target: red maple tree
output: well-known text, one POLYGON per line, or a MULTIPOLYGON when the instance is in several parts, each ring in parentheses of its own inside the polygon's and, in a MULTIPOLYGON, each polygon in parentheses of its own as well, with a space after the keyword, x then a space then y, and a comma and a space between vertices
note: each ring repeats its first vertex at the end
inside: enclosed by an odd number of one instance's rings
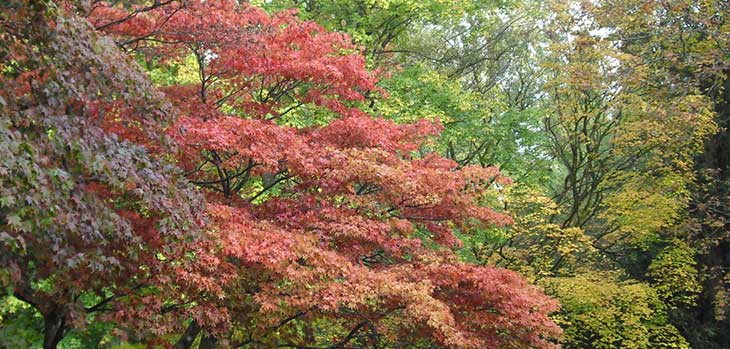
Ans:
MULTIPOLYGON (((176 331, 182 323, 165 314, 184 314, 187 327, 175 346, 186 349, 201 335, 200 346, 323 348, 427 346, 470 348, 551 347, 560 330, 547 316, 558 304, 511 271, 462 263, 454 253, 461 243, 454 233, 511 223, 510 217, 481 204, 495 182, 507 181, 496 168, 462 167, 436 154, 419 152, 440 132, 441 124, 423 121, 406 126, 368 115, 357 108, 367 92, 379 93, 374 74, 366 69, 364 58, 346 35, 328 32, 314 22, 300 21, 292 11, 269 15, 260 9, 226 0, 204 1, 190 0, 121 7, 99 2, 83 10, 91 26, 113 38, 117 46, 164 68, 192 56, 197 64, 198 82, 165 86, 159 103, 170 100, 174 107, 164 112, 179 114, 174 123, 151 123, 148 109, 155 105, 145 95, 156 90, 146 82, 131 93, 124 87, 108 83, 114 97, 99 98, 92 93, 64 101, 83 108, 74 118, 98 126, 104 137, 119 137, 123 144, 146 147, 151 158, 169 168, 171 162, 204 193, 206 222, 196 218, 203 229, 192 238, 179 235, 172 241, 157 222, 165 217, 180 217, 175 209, 190 207, 190 202, 164 202, 166 210, 139 205, 133 210, 111 207, 117 216, 134 227, 127 234, 141 238, 148 261, 125 272, 148 275, 152 266, 158 274, 144 279, 155 291, 134 293, 134 286, 125 286, 125 297, 112 296, 113 318, 122 326, 144 327, 153 318, 156 332, 176 331), (285 117, 314 115, 330 120, 322 125, 297 128, 286 126, 285 117)), ((84 191, 105 199, 136 192, 143 180, 137 181, 88 186, 84 191)), ((59 274, 58 283, 68 282, 74 275, 59 274)), ((125 263, 140 263, 125 251, 125 263)), ((81 285, 78 292, 104 288, 81 285)), ((169 186, 182 186, 170 178, 163 178, 169 186)), ((31 75, 15 78, 21 86, 31 75)), ((48 274, 58 273, 58 267, 48 266, 48 274)))

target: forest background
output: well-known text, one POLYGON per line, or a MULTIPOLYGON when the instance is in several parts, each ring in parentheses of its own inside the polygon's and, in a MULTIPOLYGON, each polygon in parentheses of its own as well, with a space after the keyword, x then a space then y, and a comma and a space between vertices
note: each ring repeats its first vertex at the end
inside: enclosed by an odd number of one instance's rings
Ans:
POLYGON ((0 300, 0 348, 229 348, 437 348, 441 347, 730 348, 730 3, 723 1, 340 0, 202 1, 10 1, 0 4, 0 71, 2 75, 0 141, 0 283, 6 291, 0 300))

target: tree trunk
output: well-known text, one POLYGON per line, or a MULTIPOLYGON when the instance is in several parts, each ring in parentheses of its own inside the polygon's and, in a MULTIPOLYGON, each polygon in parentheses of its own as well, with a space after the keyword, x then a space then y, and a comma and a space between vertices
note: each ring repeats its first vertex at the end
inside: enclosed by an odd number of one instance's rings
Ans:
POLYGON ((193 343, 197 337, 201 330, 201 329, 194 320, 187 328, 183 334, 176 343, 174 347, 176 349, 190 349, 193 343))
POLYGON ((217 345, 217 339, 207 334, 205 334, 202 338, 198 349, 216 349, 217 345))
POLYGON ((65 330, 65 313, 57 308, 44 316, 44 340, 43 349, 56 349, 58 344, 63 338, 65 330))
MULTIPOLYGON (((698 268, 706 270, 702 291, 699 296, 696 317, 697 327, 704 328, 709 328, 714 332, 712 341, 720 347, 725 348, 730 347, 730 321, 727 317, 727 308, 719 307, 716 301, 719 292, 727 293, 727 285, 725 280, 730 269, 730 224, 725 224, 720 241, 705 254, 700 256, 698 268)), ((730 203, 725 201, 730 192, 724 184, 730 182, 730 79, 725 79, 721 88, 716 88, 713 81, 707 81, 703 87, 706 94, 713 100, 716 113, 716 120, 720 129, 718 133, 705 142, 704 154, 698 161, 700 169, 711 169, 717 171, 718 184, 703 187, 711 196, 717 198, 721 204, 721 211, 730 212, 730 203)), ((708 236, 714 232, 710 231, 703 235, 708 236)), ((727 69, 724 73, 730 73, 727 69)))

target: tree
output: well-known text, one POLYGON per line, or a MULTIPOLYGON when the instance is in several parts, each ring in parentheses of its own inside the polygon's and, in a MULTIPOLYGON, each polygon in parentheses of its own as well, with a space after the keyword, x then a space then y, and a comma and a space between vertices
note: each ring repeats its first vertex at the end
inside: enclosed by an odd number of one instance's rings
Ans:
POLYGON ((693 184, 691 192, 692 201, 688 211, 691 219, 688 225, 690 242, 696 253, 695 257, 702 272, 702 288, 697 309, 686 309, 680 314, 694 346, 712 348, 728 347, 730 339, 727 335, 729 326, 726 307, 728 254, 730 248, 727 222, 728 168, 728 105, 730 84, 728 78, 728 23, 729 3, 722 1, 659 1, 648 3, 638 1, 616 2, 608 1, 595 9, 596 16, 604 26, 611 28, 615 40, 621 43, 620 49, 640 58, 651 73, 647 83, 656 89, 664 89, 667 96, 679 96, 689 94, 702 94, 714 111, 714 119, 719 127, 706 142, 702 154, 696 158, 694 170, 697 181, 693 184))
POLYGON ((548 84, 551 101, 551 112, 545 120, 545 127, 552 139, 553 153, 560 163, 560 174, 554 190, 556 202, 565 207, 566 215, 558 218, 563 227, 573 226, 585 229, 598 240, 596 246, 606 249, 623 239, 639 239, 654 235, 664 227, 671 226, 688 201, 682 195, 691 181, 692 156, 700 150, 704 139, 715 130, 711 112, 701 95, 670 96, 645 87, 643 78, 647 73, 635 57, 615 49, 612 42, 597 33, 601 27, 592 21, 589 8, 575 9, 576 13, 561 7, 566 19, 559 22, 553 49, 554 55, 547 64, 553 77, 548 84), (640 231, 630 227, 642 227, 640 231))
POLYGON ((69 15, 52 3, 28 1, 12 1, 2 4, 3 27, 0 49, 3 89, 0 93, 0 151, 3 161, 0 166, 2 198, 0 208, 0 266, 4 275, 3 284, 13 296, 33 306, 45 320, 43 348, 55 348, 70 328, 84 326, 87 314, 105 312, 115 318, 135 314, 156 314, 148 319, 137 315, 129 325, 144 323, 154 329, 154 322, 176 315, 175 302, 188 302, 178 296, 193 287, 192 283, 177 278, 173 269, 186 264, 186 252, 200 237, 202 199, 161 151, 167 148, 166 141, 153 131, 171 122, 171 108, 146 80, 145 75, 107 41, 95 34, 84 20, 69 15), (132 122, 149 132, 138 133, 150 147, 121 139, 102 127, 109 118, 132 122), (115 109, 104 115, 99 107, 113 105, 115 109))
POLYGON ((564 348, 647 348, 690 348, 686 340, 672 324, 668 323, 665 305, 649 285, 635 282, 617 280, 614 274, 593 273, 593 275, 582 275, 571 278, 558 278, 545 280, 546 288, 559 295, 563 305, 562 311, 555 317, 557 322, 566 325, 566 339, 564 348))
MULTIPOLYGON (((479 348, 487 346, 514 347, 551 347, 561 331, 547 317, 558 305, 512 271, 460 263, 453 251, 461 244, 454 234, 510 223, 510 217, 481 204, 495 182, 507 182, 495 167, 463 166, 434 154, 418 154, 442 128, 437 121, 401 125, 368 115, 357 107, 367 93, 381 93, 361 54, 346 35, 328 32, 313 22, 301 21, 291 12, 269 13, 230 1, 170 1, 121 6, 95 2, 90 8, 17 2, 2 15, 15 21, 5 39, 9 41, 4 79, 18 85, 6 93, 44 93, 42 89, 22 89, 37 82, 70 89, 63 98, 29 100, 31 110, 58 106, 74 123, 51 130, 42 123, 32 132, 23 128, 17 94, 4 99, 18 122, 10 124, 6 144, 16 137, 82 142, 87 129, 107 141, 82 146, 67 189, 49 191, 53 201, 94 175, 101 177, 85 196, 73 201, 107 213, 111 222, 131 222, 126 230, 107 223, 100 225, 112 240, 107 242, 92 234, 80 239, 86 247, 110 246, 110 257, 99 260, 84 251, 76 265, 109 268, 121 260, 125 273, 109 271, 110 279, 70 274, 58 265, 50 269, 51 279, 34 280, 24 271, 12 281, 15 295, 40 309, 46 318, 76 327, 69 313, 50 312, 24 295, 22 285, 62 290, 74 279, 74 296, 104 293, 91 310, 113 307, 118 332, 151 344, 180 329, 180 319, 190 320, 175 346, 211 348, 221 344, 239 347, 282 346, 302 348, 433 346, 479 348), (138 73, 132 57, 170 75, 163 96, 138 73), (175 76, 191 57, 198 77, 175 76), (38 21, 32 27, 21 20, 26 10, 38 21), (132 54, 126 57, 99 33, 108 33, 116 46, 132 54), (205 208, 200 203, 188 180, 203 193, 205 208), (45 79, 38 62, 60 80, 45 79), (80 98, 73 88, 78 80, 84 84, 80 98), (76 13, 85 15, 95 32, 76 13)), ((50 213, 51 221, 67 219, 48 209, 26 216, 20 204, 3 210, 3 230, 31 218, 50 213)), ((63 163, 50 149, 33 150, 21 145, 10 147, 11 171, 22 171, 27 157, 37 153, 63 163)), ((17 253, 3 258, 3 268, 12 272, 23 255, 34 267, 51 253, 40 249, 36 254, 17 253)), ((31 229, 14 228, 5 249, 11 251, 29 236, 47 236, 33 224, 31 229)), ((54 348, 65 332, 46 329, 47 348, 54 348)), ((62 201, 71 216, 84 210, 62 201)), ((27 191, 16 178, 5 187, 27 191)))
POLYGON ((382 71, 378 85, 388 90, 388 99, 367 93, 367 108, 371 113, 400 122, 439 118, 445 126, 436 147, 441 154, 463 165, 478 164, 485 166, 498 165, 507 174, 519 181, 545 181, 547 166, 544 145, 546 139, 539 130, 542 112, 536 103, 540 81, 538 65, 533 64, 540 51, 538 26, 544 15, 543 5, 529 1, 494 2, 490 1, 463 1, 453 2, 431 1, 333 1, 274 1, 261 4, 269 9, 284 8, 297 5, 302 18, 314 19, 325 26, 349 33, 355 42, 364 46, 369 63, 382 71))

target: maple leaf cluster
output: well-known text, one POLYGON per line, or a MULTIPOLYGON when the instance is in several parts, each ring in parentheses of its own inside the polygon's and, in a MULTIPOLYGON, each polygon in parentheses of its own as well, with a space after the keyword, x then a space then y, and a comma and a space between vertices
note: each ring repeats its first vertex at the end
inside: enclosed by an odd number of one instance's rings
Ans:
POLYGON ((166 304, 185 302, 183 294, 195 295, 200 286, 171 279, 176 264, 185 264, 187 254, 202 236, 204 201, 198 192, 181 174, 181 170, 160 152, 171 144, 155 134, 154 129, 173 123, 173 110, 163 94, 156 90, 142 71, 108 39, 95 34, 86 20, 36 2, 12 1, 2 7, 3 31, 0 35, 0 68, 3 88, 0 92, 0 198, 0 269, 9 271, 13 295, 36 308, 46 323, 44 348, 55 348, 69 328, 85 326, 87 314, 99 312, 135 319, 128 324, 163 332, 174 328, 174 319, 189 312, 176 306, 165 310, 166 304), (140 142, 121 137, 104 129, 108 119, 123 119, 143 132, 131 132, 140 142))
MULTIPOLYGON (((63 284, 74 282, 76 293, 91 292, 109 296, 98 305, 113 307, 110 317, 119 323, 159 334, 182 329, 171 313, 192 321, 185 333, 205 331, 210 337, 233 346, 256 345, 312 346, 322 342, 311 330, 314 323, 329 323, 342 328, 327 339, 340 347, 348 344, 398 346, 408 343, 433 343, 448 347, 551 347, 561 331, 547 316, 558 304, 512 271, 462 263, 453 251, 461 245, 454 232, 510 224, 509 216, 480 204, 495 182, 508 182, 494 167, 464 166, 423 150, 442 128, 437 121, 402 125, 366 114, 357 107, 369 93, 385 95, 376 85, 376 75, 366 69, 364 57, 345 34, 328 32, 314 22, 300 21, 293 11, 269 14, 257 8, 227 0, 191 1, 123 7, 98 2, 83 11, 95 34, 81 20, 39 19, 56 32, 72 31, 65 46, 80 45, 80 51, 53 43, 43 57, 66 57, 13 78, 9 99, 36 98, 28 103, 44 105, 32 85, 73 76, 58 93, 63 123, 41 111, 29 126, 22 126, 22 106, 4 107, 15 119, 0 133, 10 138, 32 134, 25 127, 53 128, 60 145, 45 139, 33 154, 45 154, 52 159, 37 159, 41 172, 62 168, 79 190, 65 189, 64 211, 51 215, 51 222, 60 223, 51 252, 42 239, 53 224, 26 228, 14 220, 8 223, 12 243, 26 239, 36 264, 45 256, 54 256, 54 261, 42 261, 45 275, 53 279, 56 291, 43 295, 47 300, 69 290, 63 284), (130 56, 170 67, 192 56, 197 66, 197 80, 170 84, 159 93, 134 67, 130 56), (319 107, 334 119, 319 126, 294 128, 281 121, 285 115, 303 115, 319 107), (93 258, 92 248, 126 267, 106 274, 119 276, 108 281, 89 271, 93 263, 108 265, 93 258), (78 237, 90 223, 75 212, 107 221, 78 237), (68 72, 44 80, 44 74, 53 69, 68 72), (203 192, 205 209, 192 188, 190 182, 203 192), (133 55, 125 57, 108 39, 133 55), (78 162, 69 164, 61 158, 71 156, 78 162), (73 266, 76 257, 85 267, 73 266)), ((33 53, 21 39, 16 39, 11 57, 20 62, 33 53)), ((2 264, 21 270, 18 281, 32 268, 19 266, 22 252, 2 260, 2 264)), ((75 302, 71 294, 47 311, 47 318, 75 302)), ((4 189, 33 190, 10 182, 0 182, 4 189)), ((20 146, 7 151, 12 159, 22 159, 20 146)), ((25 169, 20 163, 7 165, 10 172, 25 169)), ((59 184, 51 178, 46 185, 56 191, 59 184)), ((2 249, 12 249, 4 239, 2 249)))

